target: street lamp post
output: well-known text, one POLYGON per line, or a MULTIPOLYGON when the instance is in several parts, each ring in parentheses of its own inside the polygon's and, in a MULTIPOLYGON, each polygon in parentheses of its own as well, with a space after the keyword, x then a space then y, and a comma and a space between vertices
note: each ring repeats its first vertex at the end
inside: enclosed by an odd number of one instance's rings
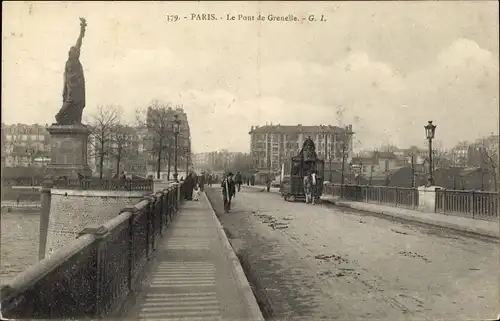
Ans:
POLYGON ((432 153, 433 152, 432 147, 432 140, 434 139, 435 135, 436 125, 433 125, 432 121, 428 121, 428 125, 424 126, 426 133, 426 138, 428 139, 429 145, 429 173, 428 182, 429 186, 434 186, 433 170, 433 166, 432 153))
POLYGON ((359 166, 359 170, 357 182, 357 185, 360 185, 361 177, 361 176, 363 172, 363 164, 361 158, 359 158, 359 154, 358 153, 359 166))
POLYGON ((344 195, 345 171, 345 167, 346 156, 346 149, 352 135, 353 134, 349 126, 346 126, 342 137, 342 158, 341 179, 341 197, 345 196, 344 195))
POLYGON ((177 168, 178 156, 178 137, 180 130, 180 120, 178 120, 178 114, 174 115, 173 127, 174 137, 174 172, 173 176, 175 182, 178 182, 178 172, 177 168))
POLYGON ((353 161, 349 162, 349 172, 348 176, 349 184, 352 184, 352 172, 353 162, 351 162, 353 161))
POLYGON ((189 147, 186 147, 185 152, 186 150, 186 176, 188 175, 189 171, 190 154, 190 150, 189 147))

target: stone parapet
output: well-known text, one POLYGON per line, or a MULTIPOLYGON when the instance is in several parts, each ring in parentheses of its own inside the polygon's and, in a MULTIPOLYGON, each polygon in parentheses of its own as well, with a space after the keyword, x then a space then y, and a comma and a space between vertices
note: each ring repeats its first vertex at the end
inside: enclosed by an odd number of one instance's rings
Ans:
MULTIPOLYGON (((49 222, 41 222, 41 227, 46 226, 46 237, 45 256, 50 256, 69 242, 75 239, 85 226, 92 225, 102 225, 107 221, 119 215, 121 209, 129 205, 135 204, 146 195, 150 195, 151 191, 131 191, 109 190, 85 190, 63 189, 52 189, 50 193, 50 209, 48 215, 42 217, 49 222)), ((41 229, 40 233, 41 237, 45 233, 41 229)), ((44 247, 40 244, 40 250, 44 247)))

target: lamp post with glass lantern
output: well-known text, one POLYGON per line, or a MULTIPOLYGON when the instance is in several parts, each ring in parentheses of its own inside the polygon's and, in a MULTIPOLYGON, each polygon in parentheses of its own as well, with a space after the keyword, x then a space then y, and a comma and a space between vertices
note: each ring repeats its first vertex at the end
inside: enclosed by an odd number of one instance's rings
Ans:
POLYGON ((429 173, 428 182, 429 186, 434 186, 433 170, 433 166, 432 151, 433 153, 432 146, 432 140, 434 139, 435 135, 436 125, 433 125, 432 121, 428 121, 428 125, 424 126, 426 133, 426 138, 428 139, 429 147, 429 173))
POLYGON ((345 163, 349 149, 348 147, 350 143, 350 139, 353 134, 354 134, 352 131, 350 126, 346 126, 343 133, 341 142, 342 152, 341 156, 342 158, 341 179, 341 197, 345 196, 344 195, 345 171, 345 163))
POLYGON ((178 156, 178 136, 180 132, 180 120, 178 120, 178 116, 176 113, 174 116, 174 120, 172 126, 173 126, 174 138, 174 172, 173 176, 175 182, 178 182, 178 172, 177 168, 178 156))

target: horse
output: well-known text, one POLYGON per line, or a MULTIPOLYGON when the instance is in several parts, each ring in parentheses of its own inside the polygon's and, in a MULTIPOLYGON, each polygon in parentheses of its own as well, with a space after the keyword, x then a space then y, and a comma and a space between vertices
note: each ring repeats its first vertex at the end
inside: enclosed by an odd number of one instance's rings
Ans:
POLYGON ((312 181, 310 176, 308 175, 306 176, 304 176, 303 183, 304 191, 306 199, 306 201, 305 199, 306 204, 312 202, 314 203, 314 201, 312 197, 312 181))
POLYGON ((315 195, 316 179, 314 171, 313 173, 308 175, 304 177, 303 186, 304 184, 304 190, 306 198, 306 203, 312 203, 314 206, 316 197, 315 195))

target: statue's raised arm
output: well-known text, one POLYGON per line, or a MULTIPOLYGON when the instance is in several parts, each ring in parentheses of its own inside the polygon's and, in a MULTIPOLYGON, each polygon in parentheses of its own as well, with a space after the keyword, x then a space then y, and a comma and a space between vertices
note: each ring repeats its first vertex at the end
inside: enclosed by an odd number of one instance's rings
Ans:
POLYGON ((85 34, 87 24, 85 18, 80 17, 80 33, 75 46, 79 51, 80 49, 82 44, 82 40, 85 34))

